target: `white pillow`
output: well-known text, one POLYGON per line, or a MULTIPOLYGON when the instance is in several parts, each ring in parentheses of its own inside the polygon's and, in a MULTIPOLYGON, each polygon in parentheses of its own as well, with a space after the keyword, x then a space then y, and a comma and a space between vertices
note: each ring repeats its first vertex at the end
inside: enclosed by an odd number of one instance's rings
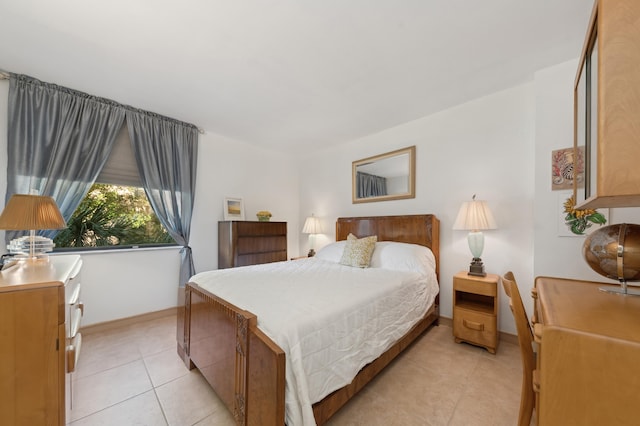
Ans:
POLYGON ((340 262, 346 244, 345 240, 331 243, 323 247, 318 250, 315 256, 316 258, 336 263, 340 262))
POLYGON ((370 262, 370 267, 404 271, 413 271, 418 272, 424 275, 430 273, 429 271, 435 271, 435 257, 430 249, 421 245, 395 242, 384 241, 377 243, 370 262))

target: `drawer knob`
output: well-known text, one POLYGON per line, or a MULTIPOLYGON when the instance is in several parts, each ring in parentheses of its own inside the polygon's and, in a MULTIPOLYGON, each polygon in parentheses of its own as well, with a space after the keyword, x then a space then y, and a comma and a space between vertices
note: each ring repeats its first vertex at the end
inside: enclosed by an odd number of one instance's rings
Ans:
POLYGON ((537 323, 535 324, 534 325, 533 335, 534 337, 534 341, 540 345, 541 341, 543 333, 543 326, 541 323, 537 323))
POLYGON ((539 393, 540 391, 540 380, 538 372, 538 370, 533 370, 532 376, 532 385, 534 392, 539 393))
POLYGON ((472 321, 469 321, 465 319, 463 319, 463 326, 470 329, 478 331, 484 331, 484 325, 485 324, 472 321))

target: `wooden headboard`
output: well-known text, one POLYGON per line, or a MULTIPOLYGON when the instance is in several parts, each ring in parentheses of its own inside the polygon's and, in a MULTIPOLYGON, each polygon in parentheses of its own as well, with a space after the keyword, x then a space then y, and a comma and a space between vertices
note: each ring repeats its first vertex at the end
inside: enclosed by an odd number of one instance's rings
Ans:
POLYGON ((336 241, 345 240, 350 233, 359 238, 376 235, 379 241, 392 241, 416 244, 430 248, 436 258, 436 273, 439 279, 439 220, 432 214, 420 215, 384 216, 338 218, 336 224, 336 241))

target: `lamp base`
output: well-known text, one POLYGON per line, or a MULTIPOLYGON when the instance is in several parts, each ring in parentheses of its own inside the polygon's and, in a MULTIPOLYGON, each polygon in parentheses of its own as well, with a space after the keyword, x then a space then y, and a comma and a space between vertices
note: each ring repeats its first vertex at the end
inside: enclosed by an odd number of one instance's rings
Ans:
POLYGON ((468 275, 476 276, 485 277, 486 275, 483 264, 481 258, 478 257, 474 257, 471 262, 469 270, 468 275))
POLYGON ((312 257, 315 256, 316 253, 314 249, 312 248, 311 248, 308 253, 308 257, 312 257))

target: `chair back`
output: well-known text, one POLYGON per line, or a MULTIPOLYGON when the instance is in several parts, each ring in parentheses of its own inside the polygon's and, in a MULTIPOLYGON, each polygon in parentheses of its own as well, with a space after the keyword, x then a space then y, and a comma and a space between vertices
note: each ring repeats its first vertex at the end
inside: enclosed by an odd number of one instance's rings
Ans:
POLYGON ((535 367, 535 357, 533 346, 534 337, 520 294, 518 286, 513 274, 510 270, 501 279, 505 292, 510 299, 509 304, 516 324, 517 332, 523 367, 523 382, 520 413, 519 420, 520 425, 529 425, 534 405, 534 398, 532 378, 535 367))

